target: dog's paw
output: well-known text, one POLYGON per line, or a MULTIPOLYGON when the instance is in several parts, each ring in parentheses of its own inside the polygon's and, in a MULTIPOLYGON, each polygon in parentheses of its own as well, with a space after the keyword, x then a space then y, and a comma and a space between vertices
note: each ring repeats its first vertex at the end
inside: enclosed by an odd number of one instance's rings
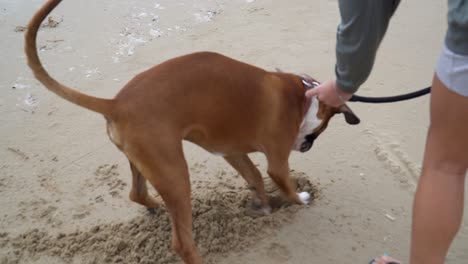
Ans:
POLYGON ((150 208, 148 207, 146 208, 148 213, 151 215, 155 215, 156 213, 156 209, 154 208, 150 208))
POLYGON ((310 194, 307 192, 300 192, 302 193, 298 193, 299 198, 302 203, 304 204, 308 204, 310 200, 310 194))
POLYGON ((249 206, 250 207, 247 207, 245 212, 246 214, 247 215, 254 218, 270 215, 272 211, 272 209, 270 206, 257 208, 249 206))
POLYGON ((264 214, 267 215, 271 214, 272 212, 272 208, 269 206, 265 206, 267 207, 264 207, 261 209, 264 214))

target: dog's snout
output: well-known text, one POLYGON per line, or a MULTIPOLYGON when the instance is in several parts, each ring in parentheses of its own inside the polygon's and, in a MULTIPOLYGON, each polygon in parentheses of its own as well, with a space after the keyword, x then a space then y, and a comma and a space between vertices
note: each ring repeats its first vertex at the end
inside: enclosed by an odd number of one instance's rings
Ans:
POLYGON ((314 141, 317 137, 314 133, 310 134, 305 137, 305 141, 301 144, 300 151, 303 152, 309 151, 313 145, 314 141))
POLYGON ((317 137, 317 134, 316 136, 313 132, 312 134, 310 134, 305 137, 306 141, 311 143, 312 145, 314 141, 317 137))
POLYGON ((301 144, 300 151, 303 152, 307 152, 312 146, 313 145, 312 142, 306 141, 305 141, 301 144))

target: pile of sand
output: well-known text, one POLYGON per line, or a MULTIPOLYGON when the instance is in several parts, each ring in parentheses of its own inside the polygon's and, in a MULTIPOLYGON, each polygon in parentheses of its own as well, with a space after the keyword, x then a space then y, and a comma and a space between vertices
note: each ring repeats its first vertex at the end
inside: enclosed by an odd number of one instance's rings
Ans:
MULTIPOLYGON (((1 259, 1 263, 16 263, 26 259, 36 261, 44 257, 53 257, 61 259, 65 262, 70 262, 76 258, 81 258, 90 263, 162 263, 171 263, 177 261, 177 257, 171 248, 171 226, 169 216, 164 207, 155 210, 154 214, 143 215, 126 222, 95 226, 89 229, 66 234, 51 235, 45 230, 35 229, 13 238, 7 233, 0 234, 0 247, 7 249, 9 253, 1 259)), ((215 259, 230 251, 241 250, 247 247, 265 235, 272 232, 280 226, 290 221, 298 210, 306 207, 298 205, 290 205, 283 199, 274 185, 266 178, 266 188, 274 213, 267 215, 258 215, 250 214, 248 208, 250 193, 245 187, 241 188, 229 184, 211 183, 193 185, 193 230, 198 249, 208 263, 214 263, 215 259)), ((303 174, 292 172, 299 190, 311 193, 312 200, 317 198, 317 190, 303 174)))

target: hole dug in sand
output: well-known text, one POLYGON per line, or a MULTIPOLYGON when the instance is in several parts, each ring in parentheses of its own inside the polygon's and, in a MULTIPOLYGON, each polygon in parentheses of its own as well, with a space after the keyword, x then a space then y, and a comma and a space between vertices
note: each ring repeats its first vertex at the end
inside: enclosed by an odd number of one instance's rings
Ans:
MULTIPOLYGON (((65 234, 52 235, 46 230, 35 229, 15 237, 11 237, 6 233, 0 234, 0 243, 1 251, 9 252, 0 259, 0 263, 34 262, 46 258, 58 258, 69 264, 73 260, 84 263, 174 263, 180 261, 171 248, 171 226, 169 216, 164 208, 157 208, 154 214, 139 216, 127 222, 106 224, 92 227, 88 230, 65 234)), ((208 182, 193 188, 193 199, 192 203, 194 220, 193 225, 194 234, 197 246, 206 263, 216 263, 216 259, 230 252, 245 249, 269 233, 290 222, 297 211, 308 206, 294 205, 288 205, 280 195, 275 185, 266 178, 265 185, 273 210, 272 214, 253 217, 249 215, 246 207, 250 198, 250 194, 246 187, 241 189, 231 186, 222 185, 218 182, 208 182)), ((311 183, 303 173, 292 172, 291 176, 296 179, 298 190, 307 192, 311 194, 311 201, 318 197, 317 189, 311 183)))

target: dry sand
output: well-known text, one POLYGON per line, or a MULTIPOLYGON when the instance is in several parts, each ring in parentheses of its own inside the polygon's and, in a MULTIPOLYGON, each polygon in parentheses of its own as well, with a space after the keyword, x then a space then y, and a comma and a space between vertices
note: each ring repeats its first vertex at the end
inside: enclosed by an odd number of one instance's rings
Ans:
MULTIPOLYGON (((387 252, 406 260, 408 256, 412 197, 419 173, 428 121, 428 97, 408 102, 380 106, 349 104, 363 121, 359 126, 347 126, 341 117, 336 117, 308 154, 292 154, 290 161, 293 176, 298 179, 300 189, 316 194, 313 203, 307 206, 287 206, 269 183, 269 195, 277 208, 271 215, 258 217, 249 213, 247 189, 242 179, 222 160, 189 143, 184 146, 193 185, 194 228, 198 247, 208 263, 366 263, 376 255, 387 252)), ((130 173, 126 160, 107 138, 102 117, 63 101, 39 85, 26 66, 23 52, 22 31, 28 20, 44 0, 0 0, 0 23, 2 59, 0 63, 0 263, 179 263, 170 249, 170 223, 164 208, 152 214, 128 200, 130 173)), ((291 72, 305 72, 318 79, 324 80, 333 76, 335 32, 339 17, 336 1, 224 1, 169 1, 118 1, 64 1, 39 34, 40 55, 53 76, 83 92, 110 98, 135 74, 168 58, 195 51, 205 50, 216 51, 267 69, 278 67, 291 72)), ((446 26, 444 1, 403 1, 393 21, 381 48, 371 77, 361 89, 359 94, 374 95, 398 94, 429 85, 446 26)), ((467 263, 468 232, 466 219, 447 259, 447 263, 467 263)), ((264 173, 265 161, 262 155, 252 154, 252 158, 264 173)))

